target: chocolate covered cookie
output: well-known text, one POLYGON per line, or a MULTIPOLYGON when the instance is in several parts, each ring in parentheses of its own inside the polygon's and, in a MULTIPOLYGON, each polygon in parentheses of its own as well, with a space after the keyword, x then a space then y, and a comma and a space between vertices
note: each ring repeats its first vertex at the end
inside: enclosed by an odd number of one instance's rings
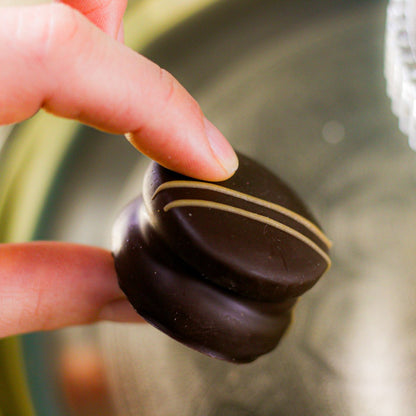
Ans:
POLYGON ((113 251, 120 286, 140 315, 167 334, 185 344, 214 357, 235 362, 248 362, 274 349, 290 322, 292 309, 297 297, 313 286, 330 265, 328 253, 330 243, 298 196, 282 181, 265 168, 239 153, 240 167, 231 179, 218 183, 201 182, 170 171, 155 163, 151 164, 144 179, 143 195, 131 202, 121 213, 114 226, 113 251))

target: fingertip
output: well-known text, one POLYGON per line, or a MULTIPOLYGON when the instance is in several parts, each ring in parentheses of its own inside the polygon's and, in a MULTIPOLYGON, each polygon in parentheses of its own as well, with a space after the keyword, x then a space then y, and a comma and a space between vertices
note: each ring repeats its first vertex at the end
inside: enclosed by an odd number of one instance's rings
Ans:
POLYGON ((216 161, 220 166, 223 171, 216 169, 216 176, 211 180, 216 181, 225 180, 232 176, 238 168, 239 160, 232 146, 223 135, 208 119, 204 118, 204 123, 207 139, 213 155, 216 161))
POLYGON ((98 320, 101 321, 123 322, 126 323, 142 323, 145 321, 141 318, 127 299, 118 299, 107 304, 102 308, 98 315, 98 320))

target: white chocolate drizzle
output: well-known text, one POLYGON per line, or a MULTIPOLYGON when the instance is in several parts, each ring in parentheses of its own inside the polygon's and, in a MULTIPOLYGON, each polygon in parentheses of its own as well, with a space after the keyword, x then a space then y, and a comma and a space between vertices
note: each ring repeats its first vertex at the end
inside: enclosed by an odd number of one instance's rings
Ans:
POLYGON ((305 235, 290 227, 280 222, 265 216, 258 214, 236 207, 212 201, 192 199, 179 199, 181 200, 176 200, 169 203, 164 206, 164 211, 167 212, 173 208, 186 207, 199 207, 224 211, 238 215, 269 225, 286 233, 296 238, 306 244, 321 256, 327 262, 327 268, 331 266, 331 261, 326 252, 322 250, 319 246, 305 235))
POLYGON ((188 188, 203 189, 220 193, 244 200, 245 201, 259 205, 284 215, 294 220, 309 230, 329 248, 332 246, 332 243, 320 229, 313 223, 299 214, 281 205, 273 203, 251 195, 224 187, 220 185, 197 181, 177 180, 164 183, 157 188, 152 197, 153 200, 158 193, 166 189, 179 188, 188 188))

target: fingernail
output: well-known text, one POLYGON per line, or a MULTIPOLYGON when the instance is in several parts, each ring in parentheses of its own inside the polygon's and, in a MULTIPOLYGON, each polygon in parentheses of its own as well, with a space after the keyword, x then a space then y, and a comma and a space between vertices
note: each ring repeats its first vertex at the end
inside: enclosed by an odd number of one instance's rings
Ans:
POLYGON ((227 176, 231 176, 238 168, 238 159, 232 147, 219 130, 208 120, 204 119, 205 128, 207 137, 211 148, 213 153, 217 160, 225 171, 227 176))
POLYGON ((144 320, 138 314, 131 305, 126 299, 120 299, 111 302, 103 307, 100 312, 98 316, 98 320, 104 321, 123 322, 143 322, 144 320))

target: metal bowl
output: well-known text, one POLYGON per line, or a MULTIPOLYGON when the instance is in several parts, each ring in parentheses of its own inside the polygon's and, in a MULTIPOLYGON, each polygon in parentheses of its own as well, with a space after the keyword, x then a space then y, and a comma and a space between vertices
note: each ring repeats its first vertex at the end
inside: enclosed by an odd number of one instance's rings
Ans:
MULTIPOLYGON (((218 1, 175 25, 144 48, 144 53, 174 74, 195 96, 210 119, 222 130, 235 147, 261 161, 291 184, 308 203, 333 242, 333 269, 298 303, 292 327, 280 346, 272 353, 249 365, 237 366, 207 358, 176 343, 148 325, 106 324, 33 335, 25 339, 29 377, 33 381, 39 362, 47 375, 34 395, 38 408, 57 408, 56 373, 55 361, 51 366, 50 349, 57 355, 68 346, 91 344, 105 361, 104 374, 109 383, 106 399, 112 401, 111 415, 255 416, 290 415, 412 416, 416 407, 416 285, 415 281, 416 217, 416 157, 398 128, 386 95, 383 71, 386 3, 377 1, 270 1, 218 1)), ((46 204, 37 228, 36 238, 60 239, 99 245, 108 244, 111 225, 118 209, 140 190, 141 175, 148 163, 122 139, 83 127, 76 132, 46 204)))

